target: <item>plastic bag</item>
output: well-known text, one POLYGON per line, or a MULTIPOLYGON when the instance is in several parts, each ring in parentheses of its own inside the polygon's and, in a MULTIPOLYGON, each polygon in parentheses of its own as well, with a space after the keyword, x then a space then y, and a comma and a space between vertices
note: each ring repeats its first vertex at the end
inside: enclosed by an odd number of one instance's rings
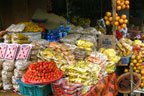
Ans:
POLYGON ((84 34, 95 35, 99 33, 97 31, 96 28, 93 27, 90 27, 86 28, 80 33, 84 34))
POLYGON ((13 72, 9 72, 2 70, 2 79, 5 78, 3 79, 7 78, 11 78, 13 76, 13 72))
POLYGON ((71 44, 75 44, 76 40, 79 38, 80 38, 81 35, 79 34, 71 34, 61 39, 60 41, 66 43, 71 44))
POLYGON ((32 61, 19 60, 17 60, 15 64, 15 66, 17 70, 22 70, 20 71, 26 70, 31 62, 32 61))
POLYGON ((21 78, 26 71, 22 71, 15 69, 14 72, 14 77, 17 78, 21 78))
POLYGON ((13 84, 9 84, 3 83, 3 89, 6 90, 11 90, 13 86, 11 85, 13 84))
POLYGON ((26 35, 21 33, 16 33, 12 34, 11 38, 12 36, 12 40, 28 40, 30 38, 26 35))
POLYGON ((3 70, 5 71, 9 71, 9 72, 13 71, 14 67, 14 61, 6 60, 8 61, 4 61, 3 64, 3 70))
POLYGON ((85 50, 79 49, 75 49, 74 52, 74 54, 77 60, 84 60, 84 59, 86 56, 87 55, 85 50))
POLYGON ((4 40, 11 41, 11 34, 7 34, 3 36, 4 40))
POLYGON ((80 33, 84 30, 83 27, 77 26, 78 27, 73 27, 70 33, 80 33))
POLYGON ((93 43, 97 42, 97 40, 96 36, 90 35, 83 35, 78 39, 82 40, 86 40, 90 42, 94 42, 93 43))
POLYGON ((12 84, 18 85, 16 84, 18 84, 17 81, 18 80, 21 78, 15 78, 15 76, 12 76, 12 84))
POLYGON ((19 90, 19 85, 13 85, 13 87, 15 91, 19 91, 20 89, 19 90))
POLYGON ((69 48, 72 52, 78 47, 76 45, 72 44, 64 43, 65 45, 69 47, 69 48))
POLYGON ((36 54, 35 56, 31 56, 30 59, 31 61, 38 60, 38 58, 36 54))
POLYGON ((25 26, 25 24, 15 24, 17 25, 13 24, 9 26, 6 30, 6 31, 13 32, 22 32, 24 30, 25 26))

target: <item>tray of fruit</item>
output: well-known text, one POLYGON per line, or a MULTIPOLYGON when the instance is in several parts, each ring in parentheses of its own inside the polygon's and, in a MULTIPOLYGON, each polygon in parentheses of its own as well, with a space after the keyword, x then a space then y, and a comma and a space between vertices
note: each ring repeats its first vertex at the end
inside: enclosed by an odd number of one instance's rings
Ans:
POLYGON ((63 76, 63 72, 57 68, 57 67, 55 63, 56 62, 50 61, 51 62, 47 62, 43 61, 45 62, 37 62, 33 64, 30 65, 27 72, 23 75, 22 80, 24 83, 29 84, 49 84, 53 82, 62 78, 63 76))

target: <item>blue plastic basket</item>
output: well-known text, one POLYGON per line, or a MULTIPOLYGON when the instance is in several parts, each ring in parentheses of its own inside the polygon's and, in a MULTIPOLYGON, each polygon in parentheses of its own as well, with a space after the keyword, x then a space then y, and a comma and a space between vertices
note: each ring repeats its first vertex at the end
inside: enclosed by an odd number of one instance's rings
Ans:
POLYGON ((24 95, 25 96, 48 96, 50 94, 51 95, 52 94, 52 90, 51 85, 31 85, 23 83, 21 80, 17 80, 18 83, 20 88, 20 94, 24 95))
POLYGON ((124 64, 129 64, 130 63, 131 55, 126 57, 121 57, 121 63, 124 64))

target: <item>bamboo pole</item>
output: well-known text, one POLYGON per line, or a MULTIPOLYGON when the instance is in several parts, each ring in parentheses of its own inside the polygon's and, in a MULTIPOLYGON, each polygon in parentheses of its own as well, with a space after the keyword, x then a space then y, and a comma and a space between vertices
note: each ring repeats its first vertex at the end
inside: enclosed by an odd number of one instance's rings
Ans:
POLYGON ((116 26, 114 24, 116 16, 116 0, 112 0, 112 12, 113 22, 112 31, 114 36, 116 36, 116 26))

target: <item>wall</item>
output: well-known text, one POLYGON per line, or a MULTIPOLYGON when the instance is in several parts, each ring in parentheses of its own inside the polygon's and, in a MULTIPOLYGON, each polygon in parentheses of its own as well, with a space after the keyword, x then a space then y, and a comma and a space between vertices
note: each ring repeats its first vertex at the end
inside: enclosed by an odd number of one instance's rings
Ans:
POLYGON ((11 24, 13 23, 17 23, 23 21, 29 21, 31 18, 33 14, 37 8, 45 9, 47 8, 47 4, 48 0, 0 0, 0 16, 2 16, 2 19, 3 25, 5 28, 11 24))

